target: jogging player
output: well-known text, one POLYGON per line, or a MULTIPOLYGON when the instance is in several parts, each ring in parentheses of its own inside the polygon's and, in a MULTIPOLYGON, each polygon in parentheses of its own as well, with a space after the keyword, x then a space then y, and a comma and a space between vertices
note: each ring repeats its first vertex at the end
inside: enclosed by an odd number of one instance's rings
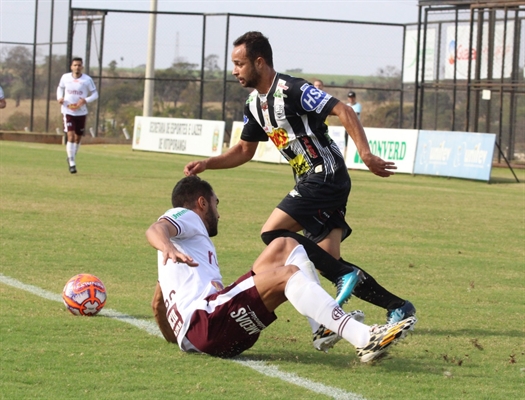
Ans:
POLYGON ((73 58, 71 65, 71 73, 66 73, 61 78, 57 90, 57 100, 61 105, 61 111, 63 115, 64 126, 64 130, 67 134, 67 138, 66 149, 69 172, 73 174, 77 172, 76 165, 76 155, 80 147, 81 139, 85 132, 85 127, 86 117, 88 113, 87 104, 94 101, 98 98, 98 93, 92 78, 87 75, 82 73, 83 67, 83 62, 81 58, 73 58))

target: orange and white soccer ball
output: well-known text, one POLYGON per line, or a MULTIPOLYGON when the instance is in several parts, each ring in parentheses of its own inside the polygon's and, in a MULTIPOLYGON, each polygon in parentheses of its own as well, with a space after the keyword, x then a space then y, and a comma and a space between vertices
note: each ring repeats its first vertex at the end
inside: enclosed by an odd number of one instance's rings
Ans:
POLYGON ((96 315, 104 306, 106 302, 106 288, 100 279, 93 275, 89 274, 78 274, 71 278, 66 284, 63 290, 62 298, 67 309, 74 315, 91 316, 96 315))

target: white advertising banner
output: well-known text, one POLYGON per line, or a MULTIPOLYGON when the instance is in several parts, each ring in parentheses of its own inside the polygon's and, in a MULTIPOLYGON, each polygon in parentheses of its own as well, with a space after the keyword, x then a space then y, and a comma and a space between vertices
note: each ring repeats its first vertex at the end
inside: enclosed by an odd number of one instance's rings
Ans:
POLYGON ((345 149, 345 128, 342 126, 329 126, 328 128, 329 136, 332 138, 339 148, 342 154, 344 155, 345 149))
MULTIPOLYGON (((277 163, 286 162, 271 140, 264 142, 259 142, 257 150, 252 159, 254 161, 273 163, 277 163)), ((240 138, 244 124, 239 121, 234 121, 232 127, 232 132, 230 140, 230 148, 238 142, 240 138)))
POLYGON ((224 137, 225 123, 224 121, 151 117, 146 117, 136 116, 133 136, 132 149, 139 150, 172 153, 212 157, 222 153, 222 145, 224 137))
MULTIPOLYGON (((373 154, 378 156, 387 161, 394 161, 397 167, 396 172, 407 173, 413 173, 418 137, 418 130, 400 129, 364 128, 367 136, 370 148, 373 154)), ((348 146, 345 159, 347 167, 351 169, 368 169, 360 157, 354 142, 350 139, 348 142, 348 146)))
MULTIPOLYGON (((405 44, 403 68, 403 82, 407 83, 411 83, 415 82, 417 56, 419 55, 419 70, 418 79, 421 80, 422 76, 422 69, 423 65, 421 56, 423 52, 423 31, 421 34, 419 51, 417 51, 417 38, 418 32, 416 28, 412 30, 406 30, 405 39, 405 44)), ((435 79, 436 47, 436 28, 428 28, 427 31, 425 51, 425 72, 424 81, 431 81, 435 79)))
MULTIPOLYGON (((471 78, 475 78, 476 66, 476 59, 479 55, 481 59, 480 79, 488 79, 488 58, 489 54, 488 43, 489 26, 486 22, 483 26, 483 43, 481 49, 477 49, 477 26, 475 25, 473 29, 473 39, 472 48, 469 52, 470 30, 470 25, 458 25, 457 46, 455 40, 455 31, 454 26, 448 26, 446 32, 446 50, 445 73, 445 79, 454 79, 454 68, 456 68, 456 79, 467 79, 468 75, 469 54, 471 59, 471 78)), ((494 45, 492 63, 492 78, 499 79, 502 77, 503 56, 505 55, 505 64, 503 73, 503 77, 509 78, 512 71, 514 24, 512 20, 507 22, 506 44, 504 44, 504 30, 505 26, 504 22, 497 22, 495 26, 494 39, 494 45)))

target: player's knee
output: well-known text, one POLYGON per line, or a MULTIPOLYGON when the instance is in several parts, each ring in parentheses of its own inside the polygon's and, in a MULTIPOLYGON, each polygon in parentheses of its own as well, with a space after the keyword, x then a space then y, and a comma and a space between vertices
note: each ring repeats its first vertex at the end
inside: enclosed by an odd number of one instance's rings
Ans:
POLYGON ((275 239, 279 237, 283 237, 288 231, 283 229, 279 229, 277 230, 267 231, 261 233, 261 238, 263 242, 267 245, 268 245, 275 239))

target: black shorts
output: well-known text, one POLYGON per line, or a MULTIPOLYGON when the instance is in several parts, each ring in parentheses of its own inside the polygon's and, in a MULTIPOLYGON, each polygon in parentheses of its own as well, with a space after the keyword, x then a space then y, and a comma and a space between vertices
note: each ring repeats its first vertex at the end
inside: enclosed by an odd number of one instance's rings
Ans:
POLYGON ((297 183, 294 188, 276 207, 288 214, 303 227, 305 236, 317 243, 321 241, 335 228, 341 228, 343 232, 341 242, 350 235, 352 230, 345 220, 346 206, 351 188, 351 181, 347 170, 345 168, 338 170, 335 175, 330 175, 325 179, 325 173, 312 173, 297 183))
POLYGON ((86 115, 76 116, 68 114, 63 114, 64 126, 64 132, 74 131, 78 135, 83 136, 85 131, 86 115))

